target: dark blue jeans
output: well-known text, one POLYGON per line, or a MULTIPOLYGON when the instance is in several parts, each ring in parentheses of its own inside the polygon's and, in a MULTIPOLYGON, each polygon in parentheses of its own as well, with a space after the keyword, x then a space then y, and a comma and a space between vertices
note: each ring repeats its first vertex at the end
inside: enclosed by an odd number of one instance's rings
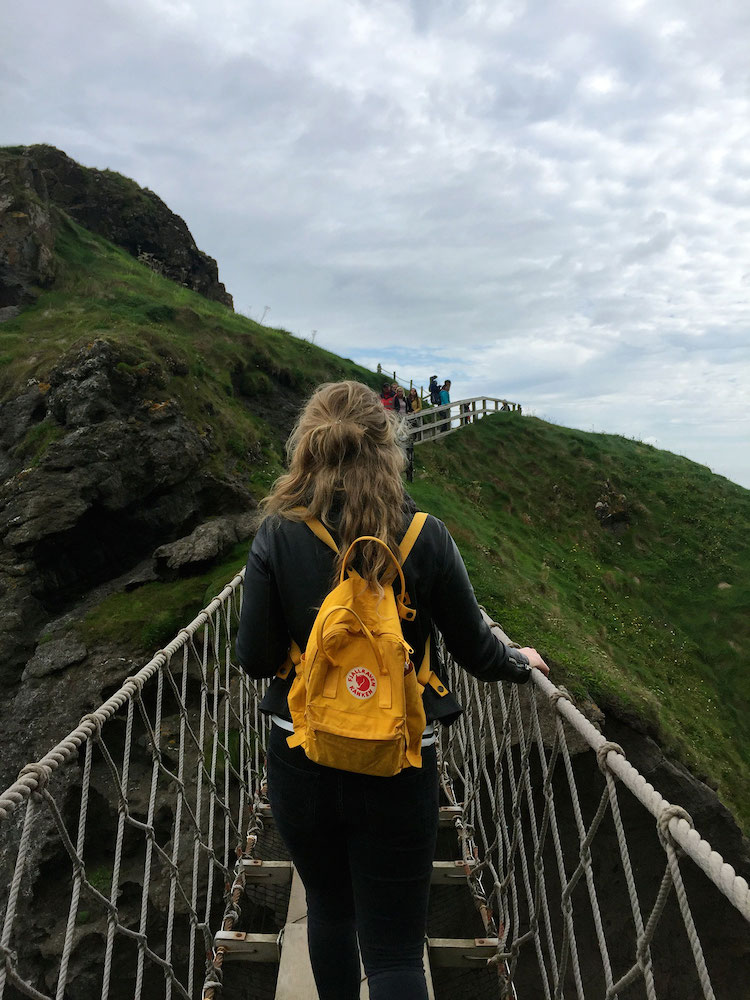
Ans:
POLYGON ((268 758, 269 795, 274 819, 307 892, 308 938, 311 962, 320 1000, 360 1000, 360 972, 357 938, 372 1000, 427 1000, 423 955, 429 888, 438 825, 438 779, 434 746, 422 750, 423 768, 410 768, 391 778, 354 774, 321 766, 307 759, 302 748, 288 749, 285 730, 272 724, 268 758))

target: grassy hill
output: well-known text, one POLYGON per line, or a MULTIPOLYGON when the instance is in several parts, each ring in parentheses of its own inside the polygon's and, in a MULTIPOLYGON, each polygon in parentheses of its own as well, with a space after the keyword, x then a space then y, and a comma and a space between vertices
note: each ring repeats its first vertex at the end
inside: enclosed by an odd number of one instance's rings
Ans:
MULTIPOLYGON (((750 493, 692 462, 621 437, 567 430, 533 418, 500 413, 439 442, 421 444, 416 453, 415 500, 448 523, 466 559, 479 598, 517 641, 536 645, 552 662, 556 682, 634 715, 697 774, 707 776, 747 831, 750 827, 750 493)), ((118 345, 125 366, 149 406, 158 407, 173 399, 211 441, 210 463, 218 474, 242 480, 259 497, 282 468, 284 429, 303 397, 321 381, 353 377, 378 387, 378 376, 281 330, 266 328, 169 281, 58 213, 57 282, 18 317, 0 325, 0 399, 10 399, 30 378, 44 381, 61 357, 99 338, 118 345)), ((146 650, 167 641, 244 562, 245 545, 239 545, 209 572, 110 596, 75 625, 89 643, 108 639, 146 650)), ((17 449, 26 466, 38 464, 65 430, 47 418, 32 428, 17 449)))
POLYGON ((554 665, 553 678, 574 692, 636 714, 667 749, 712 783, 748 831, 750 820, 750 492, 688 460, 623 437, 564 429, 537 419, 501 413, 442 441, 418 447, 414 498, 448 523, 465 557, 478 596, 519 643, 536 645, 554 665), (594 511, 602 497, 624 518, 604 527, 594 511))

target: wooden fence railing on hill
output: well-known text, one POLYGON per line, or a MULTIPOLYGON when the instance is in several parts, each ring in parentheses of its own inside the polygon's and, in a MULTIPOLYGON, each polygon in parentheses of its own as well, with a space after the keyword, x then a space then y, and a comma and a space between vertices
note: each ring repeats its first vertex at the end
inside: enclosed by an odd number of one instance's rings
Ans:
MULTIPOLYGON (((394 370, 392 371, 384 369, 382 365, 378 364, 376 369, 377 375, 383 375, 387 380, 395 382, 402 386, 406 389, 408 380, 408 390, 416 387, 415 381, 411 378, 408 379, 394 370)), ((420 385, 418 390, 420 398, 423 403, 429 399, 429 391, 425 392, 424 386, 420 385)), ((521 410, 521 404, 513 403, 501 398, 500 403, 504 404, 514 410, 517 408, 521 410)), ((485 397, 472 397, 476 400, 487 398, 485 397)), ((494 398, 488 400, 494 402, 494 398)), ((465 402, 470 400, 462 400, 465 402)))
POLYGON ((523 414, 521 405, 507 400, 484 396, 459 400, 448 404, 427 408, 416 414, 409 414, 406 418, 411 440, 414 445, 437 439, 451 433, 492 413, 501 412, 518 415, 523 414))
MULTIPOLYGON (((383 376, 390 381, 397 382, 405 388, 407 380, 405 376, 399 374, 394 370, 392 371, 384 369, 381 364, 377 364, 376 373, 383 376)), ((413 379, 409 377, 408 382, 408 389, 414 388, 415 384, 413 379)), ((420 398, 425 398, 425 394, 424 387, 420 385, 419 390, 420 398)))

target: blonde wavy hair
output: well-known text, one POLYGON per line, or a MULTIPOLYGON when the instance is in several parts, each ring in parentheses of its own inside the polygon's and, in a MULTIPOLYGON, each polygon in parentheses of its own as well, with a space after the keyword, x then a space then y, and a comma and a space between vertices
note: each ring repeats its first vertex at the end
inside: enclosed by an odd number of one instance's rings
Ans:
MULTIPOLYGON (((371 535, 385 541, 398 560, 398 546, 403 532, 405 495, 401 477, 406 458, 401 447, 401 422, 385 408, 377 394, 363 384, 351 380, 321 385, 306 404, 287 442, 288 471, 277 479, 268 495, 261 503, 261 519, 274 515, 301 522, 306 516, 295 508, 303 507, 330 529, 330 515, 333 508, 341 511, 337 527, 341 546, 335 566, 335 576, 340 572, 343 556, 352 541, 362 535, 371 535)), ((359 547, 358 572, 373 585, 391 581, 394 574, 392 563, 382 546, 363 542, 359 547)))

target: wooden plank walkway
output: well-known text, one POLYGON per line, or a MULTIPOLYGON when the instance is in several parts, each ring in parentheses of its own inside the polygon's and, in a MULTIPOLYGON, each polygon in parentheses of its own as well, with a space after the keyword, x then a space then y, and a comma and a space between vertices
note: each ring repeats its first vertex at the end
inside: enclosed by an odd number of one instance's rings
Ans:
MULTIPOLYGON (((311 969, 307 941, 307 914, 304 888, 295 870, 293 876, 286 923, 284 928, 275 1000, 319 1000, 311 969)), ((434 1000, 434 994, 431 977, 427 947, 425 945, 424 960, 429 999, 434 1000)), ((369 991, 363 970, 360 1000, 369 1000, 369 991)))
MULTIPOLYGON (((279 963, 274 1000, 318 1000, 310 963, 307 940, 307 911, 304 887, 290 861, 273 861, 249 858, 242 861, 242 871, 249 884, 290 887, 285 924, 281 934, 232 931, 220 931, 215 935, 214 947, 221 950, 224 962, 279 963)), ((431 966, 476 968, 494 955, 498 946, 497 938, 431 938, 425 940, 423 960, 430 1000, 435 997, 431 966)), ((465 887, 473 861, 456 860, 450 861, 435 860, 433 864, 432 885, 465 887)), ((452 827, 463 808, 460 803, 440 806, 439 825, 444 828, 452 827)), ((360 1000, 369 1000, 369 991, 365 975, 362 969, 360 1000)), ((270 809, 267 805, 263 811, 264 822, 270 824, 274 821, 270 809)))
MULTIPOLYGON (((274 998, 278 1000, 319 1000, 310 964, 307 937, 307 909, 304 887, 291 862, 248 858, 241 862, 242 872, 249 884, 269 886, 289 886, 290 890, 285 923, 281 933, 226 931, 216 932, 213 946, 221 952, 224 963, 246 962, 278 965, 274 998)), ((425 938, 423 960, 429 1000, 435 1000, 431 966, 476 969, 483 965, 496 954, 499 943, 497 938, 425 938)), ((451 861, 433 860, 432 885, 465 887, 474 862, 457 859, 451 861)), ((463 807, 461 803, 441 805, 439 815, 439 826, 444 828, 454 827, 457 816, 462 815, 463 807)), ((360 1000, 369 1000, 368 982, 361 968, 360 1000)), ((270 807, 264 806, 263 819, 268 824, 274 823, 270 807)))

